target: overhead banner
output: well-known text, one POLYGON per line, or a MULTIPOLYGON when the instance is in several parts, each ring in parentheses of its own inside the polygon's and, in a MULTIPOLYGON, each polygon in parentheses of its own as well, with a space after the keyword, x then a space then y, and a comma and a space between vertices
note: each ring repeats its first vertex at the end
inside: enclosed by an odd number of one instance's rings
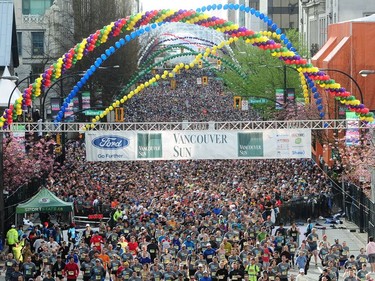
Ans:
POLYGON ((145 160, 175 160, 198 159, 273 159, 296 158, 311 158, 311 129, 285 130, 280 130, 254 130, 232 131, 160 131, 138 132, 130 131, 86 132, 86 157, 87 161, 122 161, 145 160))

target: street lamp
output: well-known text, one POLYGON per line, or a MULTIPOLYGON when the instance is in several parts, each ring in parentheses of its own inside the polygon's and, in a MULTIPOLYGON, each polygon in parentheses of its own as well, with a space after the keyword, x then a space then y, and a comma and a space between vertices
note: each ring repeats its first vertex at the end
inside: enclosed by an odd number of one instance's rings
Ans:
POLYGON ((360 96, 360 101, 363 105, 364 101, 364 96, 362 91, 361 88, 356 80, 349 74, 341 70, 328 68, 321 68, 320 71, 330 71, 340 73, 344 75, 353 81, 353 82, 356 86, 359 92, 360 96))
POLYGON ((367 77, 368 75, 375 74, 375 70, 363 70, 359 71, 359 74, 363 77, 367 77))

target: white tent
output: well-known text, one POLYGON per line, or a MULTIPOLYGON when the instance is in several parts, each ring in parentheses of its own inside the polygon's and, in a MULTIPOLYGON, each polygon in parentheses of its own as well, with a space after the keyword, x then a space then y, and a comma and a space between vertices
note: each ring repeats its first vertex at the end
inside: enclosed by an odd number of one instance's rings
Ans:
MULTIPOLYGON (((9 98, 13 90, 14 90, 11 100, 11 104, 13 104, 17 98, 21 96, 22 95, 18 88, 16 86, 16 82, 8 79, 1 79, 1 76, 0 79, 0 107, 8 107, 9 98)), ((7 67, 6 66, 3 73, 3 77, 9 77, 11 76, 9 71, 7 67)))

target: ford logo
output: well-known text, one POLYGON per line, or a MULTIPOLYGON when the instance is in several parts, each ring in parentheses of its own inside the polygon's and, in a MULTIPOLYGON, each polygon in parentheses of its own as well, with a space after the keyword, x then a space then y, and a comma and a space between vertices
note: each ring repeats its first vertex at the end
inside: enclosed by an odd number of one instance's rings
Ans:
POLYGON ((129 145, 129 140, 126 138, 115 136, 100 136, 102 137, 98 137, 92 140, 92 144, 96 147, 102 149, 118 149, 126 147, 129 145))

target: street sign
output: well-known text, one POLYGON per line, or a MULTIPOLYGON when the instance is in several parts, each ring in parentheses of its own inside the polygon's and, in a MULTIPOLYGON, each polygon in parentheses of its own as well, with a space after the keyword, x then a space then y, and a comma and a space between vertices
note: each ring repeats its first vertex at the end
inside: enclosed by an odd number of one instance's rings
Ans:
POLYGON ((84 113, 85 116, 97 116, 103 113, 105 111, 103 110, 93 110, 89 109, 91 110, 85 110, 84 113))
POLYGON ((250 97, 249 99, 249 103, 252 104, 264 104, 268 102, 268 100, 263 98, 250 97))

